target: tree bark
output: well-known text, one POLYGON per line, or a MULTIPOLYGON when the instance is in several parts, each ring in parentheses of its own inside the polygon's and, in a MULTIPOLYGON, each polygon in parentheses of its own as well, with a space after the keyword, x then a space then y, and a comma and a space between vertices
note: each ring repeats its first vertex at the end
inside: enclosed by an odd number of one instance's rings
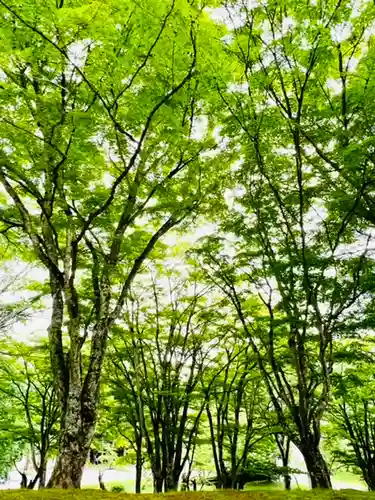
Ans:
POLYGON ((88 457, 95 430, 99 397, 99 385, 103 360, 106 348, 107 329, 103 324, 99 324, 92 336, 90 358, 90 362, 84 382, 82 384, 81 361, 81 342, 78 324, 73 317, 69 326, 69 334, 71 341, 69 355, 67 360, 68 378, 62 400, 62 413, 59 451, 48 487, 64 489, 73 488, 80 488, 81 480, 84 466, 88 457))
POLYGON ((136 459, 136 477, 135 492, 137 493, 141 493, 142 475, 143 462, 142 451, 142 440, 138 440, 137 442, 136 459))
POLYGON ((232 486, 232 482, 230 474, 229 474, 226 472, 222 472, 217 476, 216 487, 218 489, 230 489, 232 486))
POLYGON ((232 474, 231 472, 231 483, 230 488, 233 489, 239 489, 239 475, 236 469, 232 474))
POLYGON ((286 473, 284 475, 284 486, 287 491, 291 490, 291 478, 290 474, 286 473))
POLYGON ((369 491, 375 491, 375 464, 371 459, 371 463, 366 463, 366 461, 362 459, 361 458, 361 463, 360 467, 362 471, 363 477, 368 487, 369 491))
POLYGON ((65 489, 80 488, 83 471, 87 456, 87 453, 81 450, 76 440, 72 440, 66 447, 62 447, 57 458, 51 478, 48 484, 48 488, 58 488, 65 489))
POLYGON ((371 476, 368 474, 364 474, 364 478, 367 485, 369 491, 375 491, 375 475, 371 476))
POLYGON ((99 471, 98 476, 98 480, 100 488, 102 491, 106 491, 106 489, 103 479, 104 472, 103 471, 99 471))
POLYGON ((175 471, 171 470, 166 476, 165 481, 165 492, 174 491, 178 491, 179 474, 176 474, 175 471))
POLYGON ((20 472, 21 478, 20 488, 23 489, 27 488, 28 484, 27 476, 24 472, 20 472))
POLYGON ((59 488, 61 489, 80 488, 83 471, 89 452, 95 428, 94 421, 91 425, 87 425, 82 424, 83 417, 81 406, 81 402, 74 397, 74 390, 70 397, 74 401, 68 401, 68 406, 67 413, 62 422, 62 426, 58 456, 57 456, 52 475, 48 484, 48 488, 59 488))
POLYGON ((158 473, 157 476, 154 472, 154 493, 162 493, 163 491, 163 479, 161 474, 159 475, 158 473))
POLYGON ((39 489, 43 489, 45 487, 46 477, 46 463, 42 463, 40 467, 39 481, 39 485, 38 487, 39 489))
POLYGON ((317 488, 328 489, 332 488, 331 480, 329 471, 326 463, 318 447, 307 443, 308 444, 300 446, 300 450, 304 458, 309 476, 312 488, 317 488))
POLYGON ((27 486, 27 489, 32 490, 33 490, 38 480, 39 476, 39 472, 38 472, 35 477, 31 480, 29 482, 27 486))
MULTIPOLYGON (((154 487, 154 493, 162 493, 163 491, 164 474, 163 473, 160 455, 159 442, 155 442, 155 452, 148 451, 150 457, 151 455, 151 464, 152 472, 154 487)), ((151 442, 148 438, 148 446, 150 446, 151 442)), ((155 437, 159 434, 155 433, 155 437)))
POLYGON ((289 463, 290 447, 291 441, 290 437, 285 435, 275 434, 275 439, 280 452, 283 467, 285 471, 283 475, 284 480, 284 484, 285 490, 289 491, 291 488, 291 477, 288 471, 289 463))

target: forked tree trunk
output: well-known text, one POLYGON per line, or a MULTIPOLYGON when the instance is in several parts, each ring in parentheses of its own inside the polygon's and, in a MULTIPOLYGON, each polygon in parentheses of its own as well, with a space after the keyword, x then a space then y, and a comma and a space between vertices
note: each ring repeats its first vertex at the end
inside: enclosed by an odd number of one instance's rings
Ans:
POLYGON ((312 488, 317 488, 328 489, 332 488, 329 470, 327 465, 318 447, 311 444, 308 442, 300 446, 300 450, 304 458, 309 476, 312 488))
MULTIPOLYGON (((117 221, 116 228, 107 239, 109 251, 102 264, 95 247, 87 237, 89 229, 97 216, 112 207, 114 191, 100 209, 96 208, 86 217, 79 216, 80 227, 75 226, 72 211, 64 195, 59 203, 56 198, 59 192, 54 158, 49 145, 43 160, 45 164, 42 199, 38 192, 33 199, 41 205, 40 219, 42 232, 34 225, 31 214, 23 203, 23 198, 2 169, 0 169, 0 180, 14 204, 22 221, 19 225, 28 237, 39 260, 49 270, 51 295, 53 300, 51 324, 48 330, 51 365, 58 387, 62 413, 62 422, 59 440, 59 451, 48 487, 63 488, 79 488, 84 467, 94 432, 97 415, 97 405, 99 394, 99 384, 109 328, 118 317, 124 304, 127 293, 132 282, 158 241, 193 211, 193 207, 174 210, 153 234, 143 249, 139 251, 121 289, 115 308, 111 311, 112 300, 111 289, 115 270, 121 259, 121 250, 126 231, 133 217, 139 217, 138 202, 138 190, 143 184, 143 180, 134 181, 117 221), (81 253, 80 247, 83 241, 91 253, 92 285, 94 293, 95 317, 82 318, 82 309, 76 288, 76 272, 81 253), (87 337, 80 331, 85 318, 96 322, 90 341, 89 367, 83 383, 83 366, 80 355, 87 337), (54 225, 53 216, 55 199, 62 213, 67 216, 63 256, 58 241, 60 228, 54 225), (68 318, 69 353, 63 340, 63 326, 68 318)), ((162 98, 146 119, 143 140, 157 109, 162 106, 189 81, 193 74, 194 63, 184 79, 162 98)), ((49 125, 47 120, 43 127, 43 136, 53 137, 52 142, 59 139, 54 134, 58 127, 49 125)), ((129 170, 136 163, 143 150, 141 140, 129 163, 129 170)), ((119 183, 125 179, 127 175, 126 169, 118 178, 119 183)), ((173 169, 176 174, 181 169, 173 169)))
POLYGON ((77 401, 73 405, 69 404, 65 418, 62 423, 59 450, 51 477, 47 487, 52 488, 68 489, 73 488, 80 488, 83 471, 88 456, 94 433, 96 412, 92 416, 91 423, 85 422, 85 415, 82 410, 81 401, 77 401))
POLYGON ((59 449, 52 475, 47 487, 64 489, 73 488, 80 488, 83 471, 90 449, 94 434, 97 415, 97 410, 99 399, 99 387, 101 371, 106 347, 106 329, 100 324, 93 333, 91 344, 90 362, 84 382, 82 384, 81 363, 81 346, 78 327, 74 323, 73 317, 70 334, 71 341, 69 355, 67 362, 68 374, 62 408, 62 413, 59 449), (76 327, 76 332, 72 329, 76 327))
POLYGON ((48 484, 48 488, 72 489, 75 488, 80 488, 84 465, 86 461, 87 455, 80 447, 80 443, 73 439, 67 446, 61 448, 57 458, 51 478, 48 484))
POLYGON ((58 453, 52 474, 47 486, 50 488, 68 489, 73 488, 80 488, 83 471, 89 452, 95 428, 95 420, 96 412, 91 417, 91 424, 86 421, 81 402, 77 397, 81 395, 80 391, 73 391, 69 393, 68 407, 62 421, 59 448, 58 453))
POLYGON ((32 490, 33 490, 38 480, 39 476, 39 471, 36 476, 31 480, 29 482, 27 486, 27 489, 32 490))
POLYGON ((60 440, 58 453, 52 474, 48 486, 50 488, 70 489, 71 488, 80 488, 83 471, 84 466, 88 457, 95 426, 95 421, 94 417, 91 425, 84 425, 84 416, 82 411, 81 392, 81 384, 74 384, 72 379, 76 378, 70 376, 70 383, 69 392, 67 398, 65 413, 62 418, 60 440))
POLYGON ((27 476, 24 472, 20 472, 21 478, 20 488, 23 489, 27 488, 28 486, 28 481, 27 476))

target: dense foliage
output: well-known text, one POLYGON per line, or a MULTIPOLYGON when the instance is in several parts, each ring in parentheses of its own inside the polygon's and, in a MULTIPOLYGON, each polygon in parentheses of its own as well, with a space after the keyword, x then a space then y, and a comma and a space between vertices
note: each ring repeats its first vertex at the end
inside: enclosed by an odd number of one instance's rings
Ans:
POLYGON ((5 479, 13 466, 19 470, 22 488, 79 488, 87 459, 97 468, 100 489, 105 490, 104 470, 115 465, 135 464, 135 492, 141 493, 146 471, 151 472, 154 492, 208 488, 243 489, 249 483, 282 481, 288 491, 298 471, 291 461, 292 452, 302 455, 312 488, 331 489, 331 476, 338 467, 360 474, 371 490, 375 490, 374 312, 375 302, 374 230, 375 218, 375 4, 366 0, 169 0, 89 0, 0 0, 0 262, 4 276, 0 290, 0 479, 5 479), (49 327, 36 336, 37 314, 49 317, 49 327), (32 472, 19 467, 21 457, 32 464, 32 472), (51 476, 46 478, 50 460, 55 462, 51 476))

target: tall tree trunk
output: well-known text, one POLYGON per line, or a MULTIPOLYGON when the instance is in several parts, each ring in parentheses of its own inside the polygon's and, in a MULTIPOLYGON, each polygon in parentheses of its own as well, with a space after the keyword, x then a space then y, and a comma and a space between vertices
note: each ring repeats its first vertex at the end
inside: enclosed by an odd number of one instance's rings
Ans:
POLYGON ((230 489, 232 486, 232 482, 231 475, 226 472, 225 472, 222 477, 222 484, 224 489, 230 489))
POLYGON ((20 472, 21 478, 20 488, 23 489, 27 488, 28 486, 28 481, 27 476, 24 472, 20 472))
POLYGON ((284 477, 284 486, 287 491, 291 490, 291 475, 289 473, 285 473, 283 477, 284 477))
POLYGON ((151 453, 151 463, 153 479, 154 487, 154 493, 162 493, 163 489, 164 476, 163 473, 160 456, 159 443, 155 443, 155 453, 151 453))
POLYGON ((231 486, 229 486, 233 489, 237 489, 238 483, 238 478, 237 469, 236 465, 232 468, 231 472, 231 476, 230 481, 231 479, 231 486))
POLYGON ((38 480, 39 476, 39 472, 38 472, 35 477, 31 480, 29 482, 27 486, 27 489, 32 490, 33 490, 38 480))
POLYGON ((154 472, 154 493, 162 493, 163 491, 163 478, 161 473, 159 474, 160 473, 155 474, 154 472))
POLYGON ((283 475, 284 481, 285 490, 289 491, 291 488, 291 477, 288 471, 289 463, 290 451, 290 447, 291 441, 290 437, 282 434, 275 434, 275 439, 280 452, 283 467, 285 471, 283 475))
POLYGON ((178 486, 180 473, 172 468, 168 468, 168 473, 166 474, 165 483, 165 492, 173 491, 177 491, 178 490, 178 486))
POLYGON ((230 489, 232 485, 231 475, 226 472, 228 471, 223 471, 217 476, 217 480, 215 485, 217 489, 230 489))
POLYGON ((74 488, 80 488, 83 471, 84 466, 88 457, 94 429, 94 424, 91 429, 82 426, 82 415, 80 398, 76 397, 81 394, 73 390, 69 395, 68 407, 62 421, 60 438, 59 449, 52 475, 48 484, 48 488, 59 488, 63 489, 74 488))
POLYGON ((165 484, 164 491, 166 493, 172 491, 177 491, 178 487, 178 482, 174 480, 174 478, 168 475, 165 480, 165 484))
POLYGON ((42 490, 45 486, 46 480, 46 462, 42 462, 40 468, 39 480, 39 484, 38 488, 42 490))
MULTIPOLYGON (((40 482, 42 471, 43 473, 43 463, 42 460, 39 467, 36 467, 37 471, 36 474, 33 479, 29 481, 29 483, 27 487, 27 489, 33 490, 36 485, 38 481, 40 482)), ((35 462, 34 463, 35 465, 35 462)))
POLYGON ((370 463, 366 463, 366 461, 361 459, 362 466, 361 468, 363 476, 364 479, 368 487, 369 491, 375 491, 375 464, 372 460, 370 463))
POLYGON ((102 491, 106 491, 106 488, 103 479, 104 472, 103 471, 99 471, 98 474, 98 478, 99 486, 102 491))
POLYGON ((369 474, 365 474, 364 477, 366 483, 369 491, 375 491, 375 476, 369 476, 369 474))
POLYGON ((95 428, 95 421, 90 425, 82 425, 82 414, 80 400, 77 404, 70 407, 62 423, 59 449, 52 475, 48 484, 48 488, 58 488, 62 489, 75 488, 80 488, 83 471, 89 452, 95 428))
POLYGON ((63 489, 80 488, 83 471, 87 456, 87 453, 81 449, 80 443, 74 437, 72 440, 61 447, 57 458, 51 478, 48 484, 48 488, 59 488, 63 489))
POLYGON ((306 443, 301 444, 300 449, 305 461, 307 469, 309 475, 312 488, 317 488, 328 489, 332 488, 329 470, 327 465, 320 451, 318 446, 313 445, 309 439, 306 443))
POLYGON ((70 346, 69 357, 67 361, 68 375, 62 402, 62 414, 58 456, 49 482, 47 487, 64 489, 80 487, 84 467, 88 457, 94 433, 97 416, 97 408, 99 400, 99 385, 103 360, 106 348, 107 330, 106 326, 99 323, 92 336, 91 344, 90 361, 84 383, 82 383, 81 346, 81 339, 79 333, 79 325, 76 318, 72 318, 69 326, 70 346))
POLYGON ((142 475, 143 462, 142 449, 142 439, 138 439, 137 441, 136 458, 136 477, 135 492, 137 493, 141 493, 142 475))

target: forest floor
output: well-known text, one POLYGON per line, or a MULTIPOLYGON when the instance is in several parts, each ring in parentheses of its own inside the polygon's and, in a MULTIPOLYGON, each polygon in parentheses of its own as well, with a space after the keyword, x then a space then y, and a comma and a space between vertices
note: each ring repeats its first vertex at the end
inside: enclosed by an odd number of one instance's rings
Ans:
MULTIPOLYGON (((278 499, 283 500, 353 500, 358 500, 375 499, 375 492, 370 493, 356 490, 319 491, 295 490, 290 492, 280 491, 269 491, 261 490, 257 491, 239 492, 227 490, 228 491, 171 493, 161 496, 168 497, 168 500, 274 500, 278 499)), ((138 500, 139 496, 132 494, 125 493, 103 492, 99 490, 94 490, 85 489, 81 490, 48 490, 38 491, 16 490, 0 491, 0 500, 110 500, 138 500)), ((160 495, 142 494, 142 500, 155 500, 161 497, 160 495)))

